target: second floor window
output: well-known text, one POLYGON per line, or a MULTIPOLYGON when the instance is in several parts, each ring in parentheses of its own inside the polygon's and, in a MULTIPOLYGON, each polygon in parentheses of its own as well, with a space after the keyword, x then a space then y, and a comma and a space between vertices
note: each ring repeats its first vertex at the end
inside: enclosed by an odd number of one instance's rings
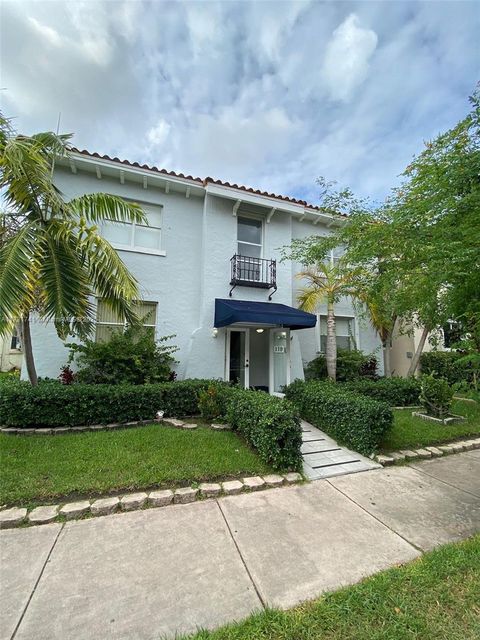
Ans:
POLYGON ((149 205, 141 205, 147 216, 149 226, 132 223, 122 223, 107 221, 102 225, 102 234, 114 247, 135 250, 139 250, 156 252, 161 250, 161 232, 162 212, 161 207, 157 207, 149 205))
POLYGON ((243 217, 238 217, 237 228, 237 254, 244 256, 256 258, 262 258, 262 236, 263 234, 262 221, 258 219, 243 217))
MULTIPOLYGON (((124 318, 120 317, 114 312, 100 299, 97 302, 96 333, 95 338, 97 342, 101 342, 108 341, 113 332, 118 331, 124 331, 127 325, 124 318)), ((155 336, 157 302, 137 301, 134 304, 135 310, 141 321, 144 328, 145 328, 155 336)))
POLYGON ((262 221, 258 219, 245 217, 238 217, 237 226, 237 253, 240 257, 238 263, 239 273, 238 275, 241 280, 255 282, 260 280, 260 260, 262 256, 262 250, 263 228, 262 221))

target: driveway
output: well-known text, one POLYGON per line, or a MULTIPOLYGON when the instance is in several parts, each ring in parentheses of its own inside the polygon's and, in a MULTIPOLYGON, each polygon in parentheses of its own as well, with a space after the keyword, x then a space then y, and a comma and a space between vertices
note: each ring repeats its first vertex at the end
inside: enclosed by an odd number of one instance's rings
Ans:
POLYGON ((0 570, 0 639, 33 640, 158 639, 238 620, 265 606, 287 607, 356 581, 390 566, 411 560, 439 544, 459 540, 480 530, 480 457, 477 452, 469 452, 405 467, 374 470, 301 485, 191 504, 120 514, 67 523, 1 531, 0 536, 1 565, 0 570))

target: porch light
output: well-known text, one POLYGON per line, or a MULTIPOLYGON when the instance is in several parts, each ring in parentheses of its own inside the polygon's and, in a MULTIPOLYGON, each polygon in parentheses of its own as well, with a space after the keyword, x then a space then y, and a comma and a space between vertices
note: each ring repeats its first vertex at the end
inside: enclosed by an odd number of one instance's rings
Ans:
POLYGON ((256 332, 260 334, 264 332, 264 329, 262 328, 258 328, 257 327, 256 332))
POLYGON ((218 329, 216 328, 215 327, 212 331, 212 336, 213 338, 217 338, 218 333, 218 329))

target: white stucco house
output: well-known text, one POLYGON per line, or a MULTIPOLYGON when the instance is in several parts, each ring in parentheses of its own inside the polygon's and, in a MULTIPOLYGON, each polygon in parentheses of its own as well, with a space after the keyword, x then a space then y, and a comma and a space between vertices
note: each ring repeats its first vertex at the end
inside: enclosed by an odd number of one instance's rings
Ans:
MULTIPOLYGON (((149 217, 149 227, 130 224, 105 223, 100 231, 118 251, 122 259, 138 280, 143 309, 157 336, 176 334, 172 342, 178 346, 176 371, 179 379, 200 377, 235 380, 244 385, 279 393, 283 385, 297 378, 303 379, 303 366, 324 350, 326 332, 325 309, 319 308, 317 314, 306 314, 296 308, 296 292, 300 282, 294 277, 301 265, 280 261, 280 248, 291 243, 292 239, 318 234, 325 235, 339 221, 305 202, 207 178, 202 179, 75 149, 70 159, 56 162, 54 181, 67 198, 97 191, 115 194, 140 203, 149 217)), ((380 353, 380 341, 369 324, 358 319, 349 300, 345 299, 336 308, 339 347, 356 347, 367 353, 380 353)), ((34 354, 39 376, 57 377, 68 356, 68 351, 57 336, 53 326, 35 323, 32 327, 34 354)), ((122 322, 108 314, 97 300, 97 339, 103 339, 111 326, 122 322)))

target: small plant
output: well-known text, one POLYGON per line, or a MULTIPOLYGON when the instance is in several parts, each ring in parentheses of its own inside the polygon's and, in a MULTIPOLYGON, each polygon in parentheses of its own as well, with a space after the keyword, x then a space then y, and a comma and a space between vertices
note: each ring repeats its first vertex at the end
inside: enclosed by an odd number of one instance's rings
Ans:
POLYGON ((61 372, 58 378, 61 383, 62 384, 66 385, 70 385, 74 383, 75 379, 75 374, 72 370, 69 365, 65 365, 61 367, 61 372))
POLYGON ((198 398, 198 405, 201 416, 206 420, 212 420, 219 417, 221 414, 221 410, 219 400, 218 388, 212 385, 205 390, 200 391, 198 398))
POLYGON ((444 419, 448 414, 452 403, 454 390, 445 378, 434 377, 434 373, 429 375, 424 375, 421 380, 421 384, 420 401, 427 414, 437 418, 444 419))

